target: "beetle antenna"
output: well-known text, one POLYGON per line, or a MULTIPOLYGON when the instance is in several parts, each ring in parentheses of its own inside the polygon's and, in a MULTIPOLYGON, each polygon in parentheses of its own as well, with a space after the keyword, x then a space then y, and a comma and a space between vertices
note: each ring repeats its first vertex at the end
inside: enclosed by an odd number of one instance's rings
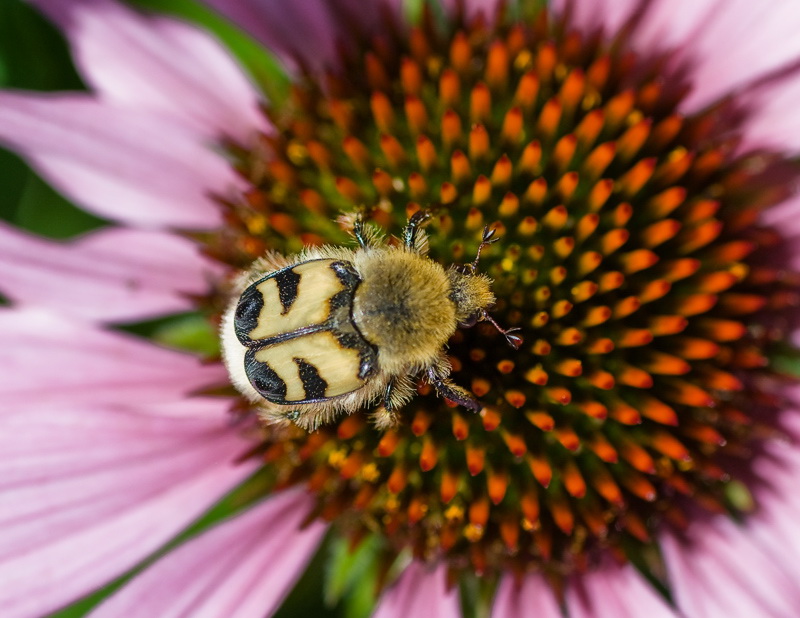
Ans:
POLYGON ((487 224, 483 230, 481 243, 480 243, 474 260, 469 267, 472 273, 476 272, 482 251, 485 247, 498 241, 500 239, 494 237, 496 230, 492 228, 491 230, 487 224))
POLYGON ((497 330, 501 334, 505 337, 509 345, 516 350, 520 347, 524 340, 519 335, 511 334, 522 330, 518 327, 515 327, 507 329, 502 328, 486 311, 483 311, 481 317, 481 321, 487 321, 493 325, 497 330))

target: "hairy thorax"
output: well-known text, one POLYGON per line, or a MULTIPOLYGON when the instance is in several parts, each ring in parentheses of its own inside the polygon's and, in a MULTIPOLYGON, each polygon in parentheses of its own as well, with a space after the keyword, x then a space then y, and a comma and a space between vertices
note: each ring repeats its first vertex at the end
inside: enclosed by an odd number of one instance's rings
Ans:
POLYGON ((378 250, 373 249, 360 254, 354 263, 362 281, 354 293, 353 316, 356 326, 369 343, 377 347, 379 355, 379 363, 384 370, 393 371, 400 365, 411 366, 427 364, 436 356, 457 327, 455 306, 449 299, 451 290, 448 276, 439 264, 418 255, 398 249, 378 250))

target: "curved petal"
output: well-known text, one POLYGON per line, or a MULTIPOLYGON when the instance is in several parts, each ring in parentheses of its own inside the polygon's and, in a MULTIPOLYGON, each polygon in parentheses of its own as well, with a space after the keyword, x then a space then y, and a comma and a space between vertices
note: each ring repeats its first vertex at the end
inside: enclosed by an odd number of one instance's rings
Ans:
POLYGON ((629 564, 619 565, 607 559, 595 569, 583 575, 573 577, 568 584, 566 592, 566 603, 570 618, 637 618, 644 616, 651 618, 679 618, 680 614, 672 610, 651 585, 629 564))
POLYGON ((19 303, 46 306, 64 314, 105 322, 133 321, 190 309, 193 305, 188 295, 200 295, 208 290, 209 282, 218 269, 200 255, 193 242, 168 233, 108 228, 68 243, 57 243, 35 237, 0 223, 0 289, 9 298, 19 303))
POLYGON ((794 0, 778 0, 768 3, 755 3, 748 0, 603 0, 596 2, 569 0, 554 0, 552 7, 558 13, 568 13, 574 26, 589 33, 603 26, 606 35, 614 36, 628 19, 635 16, 635 25, 630 34, 633 48, 650 54, 658 49, 671 52, 671 64, 674 68, 685 67, 689 69, 692 90, 682 104, 687 112, 695 111, 726 95, 756 82, 767 74, 778 71, 800 61, 800 39, 796 35, 800 22, 800 13, 794 0))
POLYGON ((26 404, 3 405, 0 417, 0 511, 0 613, 4 616, 44 615, 95 589, 129 569, 183 529, 253 470, 254 464, 237 465, 233 462, 251 445, 230 428, 224 400, 190 399, 161 408, 97 405, 77 407, 42 404, 32 398, 26 404))
POLYGON ((677 52, 677 61, 687 62, 691 68, 693 89, 683 104, 688 111, 696 110, 773 72, 800 60, 800 40, 796 35, 800 22, 797 4, 792 0, 778 0, 768 3, 754 3, 748 0, 661 0, 650 5, 642 22, 634 33, 634 44, 639 47, 652 46, 653 40, 677 52))
POLYGON ((453 587, 448 590, 446 578, 447 574, 446 566, 442 563, 433 568, 415 560, 403 572, 396 583, 382 597, 372 618, 396 618, 402 616, 424 616, 428 618, 461 618, 461 614, 457 588, 453 587))
POLYGON ((102 216, 135 225, 155 227, 211 228, 221 221, 220 211, 210 194, 223 195, 244 185, 223 157, 211 151, 202 137, 158 115, 134 112, 95 100, 87 95, 40 95, 0 92, 0 142, 18 150, 53 185, 85 208, 102 216))
MULTIPOLYGON (((732 618, 747 618, 753 616, 768 616, 776 618, 793 618, 800 606, 800 585, 797 578, 796 556, 800 553, 800 532, 796 526, 800 515, 800 499, 797 494, 797 479, 800 474, 800 450, 797 443, 783 443, 775 441, 769 445, 768 453, 754 461, 754 469, 763 482, 753 487, 758 510, 740 524, 725 516, 695 517, 686 532, 665 531, 662 540, 662 548, 676 602, 687 615, 716 615, 732 618)), ((793 420, 792 433, 798 438, 798 423, 793 420)))
POLYGON ((550 9, 554 14, 567 17, 570 26, 585 33, 592 33, 600 29, 608 36, 613 37, 620 29, 636 8, 642 5, 645 0, 600 0, 593 2, 588 2, 581 0, 550 0, 549 5, 550 9))
POLYGON ((256 128, 264 129, 267 121, 259 111, 259 95, 226 50, 206 32, 175 19, 145 16, 111 0, 34 0, 44 13, 54 20, 70 40, 78 67, 87 82, 102 98, 121 106, 164 113, 210 139, 228 136, 246 144, 250 141, 256 128))
POLYGON ((800 97, 800 65, 797 70, 791 71, 787 75, 768 80, 739 97, 750 114, 746 122, 741 149, 770 149, 796 156, 800 149, 800 107, 796 104, 800 97))
POLYGON ((533 616, 537 618, 562 618, 563 614, 558 604, 552 589, 541 574, 533 573, 525 576, 521 583, 517 583, 512 575, 502 576, 494 601, 492 615, 507 618, 527 618, 533 616))
POLYGON ((748 532, 729 520, 720 517, 710 522, 699 523, 693 522, 689 538, 683 538, 667 533, 662 539, 662 547, 677 605, 688 615, 716 615, 734 618, 748 618, 754 616, 765 616, 791 618, 795 616, 800 599, 800 588, 796 580, 796 570, 786 571, 787 559, 775 561, 775 554, 756 542, 748 532))
POLYGON ((107 331, 41 310, 5 310, 0 311, 0 368, 0 410, 11 409, 18 404, 29 402, 54 405, 109 404, 116 405, 134 403, 140 405, 181 400, 188 394, 208 386, 228 383, 227 374, 220 363, 204 365, 194 356, 158 347, 152 343, 130 336, 107 331))
POLYGON ((98 607, 91 615, 102 617, 129 617, 174 616, 256 618, 273 614, 303 570, 320 542, 327 526, 317 520, 301 530, 302 520, 313 506, 313 499, 303 491, 290 490, 270 498, 241 515, 222 523, 167 554, 98 607))
POLYGON ((375 35, 382 23, 384 6, 394 18, 399 18, 402 0, 374 0, 367 11, 359 0, 305 0, 301 2, 284 2, 280 0, 241 0, 235 3, 224 0, 207 0, 205 1, 251 34, 280 56, 290 68, 297 69, 298 62, 306 68, 316 72, 335 67, 338 58, 337 45, 344 44, 357 32, 371 36, 375 35))

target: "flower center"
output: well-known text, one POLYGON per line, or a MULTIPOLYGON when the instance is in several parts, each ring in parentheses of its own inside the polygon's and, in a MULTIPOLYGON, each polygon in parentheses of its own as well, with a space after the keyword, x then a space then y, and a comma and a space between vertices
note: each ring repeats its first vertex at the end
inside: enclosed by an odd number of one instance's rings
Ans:
POLYGON ((543 13, 535 20, 518 24, 440 26, 429 16, 408 35, 375 40, 358 55, 343 57, 344 69, 319 81, 307 76, 296 84, 289 102, 266 110, 276 129, 251 150, 233 149, 241 169, 256 187, 240 202, 226 204, 230 226, 208 241, 208 252, 241 269, 269 249, 289 254, 309 244, 352 244, 340 214, 356 212, 396 234, 413 211, 429 207, 435 216, 429 228, 431 257, 444 264, 471 260, 485 224, 495 227, 500 240, 482 255, 482 269, 491 277, 498 302, 491 313, 503 326, 522 328, 523 346, 516 352, 488 324, 457 332, 449 345, 453 381, 469 389, 485 407, 478 416, 446 402, 420 381, 419 396, 400 412, 400 425, 382 432, 371 426, 365 409, 309 434, 296 428, 266 428, 262 451, 280 485, 303 484, 318 495, 318 516, 337 521, 356 538, 377 531, 395 551, 408 547, 421 557, 444 555, 454 568, 479 571, 536 566, 559 574, 583 565, 596 548, 609 546, 629 555, 645 546, 661 520, 682 521, 682 504, 693 502, 712 510, 735 510, 728 462, 747 457, 779 403, 765 385, 774 374, 764 348, 783 337, 781 313, 796 301, 797 279, 778 265, 781 236, 757 223, 759 212, 786 197, 772 179, 785 163, 769 153, 738 155, 730 107, 686 117, 677 110, 684 92, 675 81, 662 80, 656 63, 637 60, 620 40, 583 39, 543 13))

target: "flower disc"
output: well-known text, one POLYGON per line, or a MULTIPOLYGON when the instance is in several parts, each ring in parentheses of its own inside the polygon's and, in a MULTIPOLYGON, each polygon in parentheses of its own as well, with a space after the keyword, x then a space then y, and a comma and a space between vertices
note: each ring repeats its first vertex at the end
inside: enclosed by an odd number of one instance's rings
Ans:
POLYGON ((431 208, 430 256, 445 265, 472 261, 485 224, 495 228, 500 241, 486 250, 481 262, 499 299, 491 314, 504 327, 519 327, 525 343, 515 352, 490 324, 456 332, 449 346, 454 382, 470 389, 485 407, 478 416, 447 403, 420 381, 419 396, 400 413, 400 425, 384 431, 371 426, 367 409, 310 434, 295 428, 266 428, 262 453, 282 485, 303 484, 318 495, 318 516, 338 523, 356 539, 377 532, 395 552, 407 547, 421 558, 445 557, 454 570, 543 569, 558 575, 586 565, 598 548, 609 547, 629 556, 641 555, 654 529, 666 519, 679 525, 692 502, 712 511, 737 509, 730 472, 757 447, 780 403, 770 392, 777 375, 765 351, 788 331, 784 312, 797 304, 797 277, 781 268, 781 234, 758 223, 760 212, 785 198, 786 178, 796 172, 788 162, 769 152, 740 152, 737 133, 742 117, 732 101, 692 116, 680 112, 687 86, 676 75, 662 75, 665 58, 640 59, 628 51, 625 39, 583 38, 543 12, 523 22, 438 24, 429 13, 408 37, 381 37, 342 57, 345 69, 318 79, 309 73, 296 84, 289 101, 265 110, 276 129, 252 149, 230 146, 241 171, 256 187, 242 202, 225 203, 229 227, 208 240, 208 253, 240 269, 270 249, 292 254, 308 244, 353 243, 347 233, 355 212, 395 235, 414 211, 431 208))

